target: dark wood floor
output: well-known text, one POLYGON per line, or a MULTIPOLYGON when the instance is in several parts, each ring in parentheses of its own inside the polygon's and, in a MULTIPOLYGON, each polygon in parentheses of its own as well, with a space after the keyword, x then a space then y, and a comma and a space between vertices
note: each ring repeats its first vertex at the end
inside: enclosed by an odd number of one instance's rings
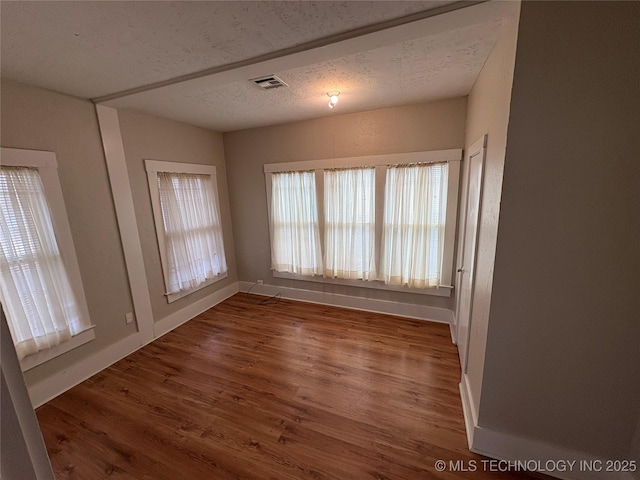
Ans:
POLYGON ((283 300, 277 305, 255 306, 242 294, 238 294, 39 408, 37 414, 57 478, 90 480, 103 478, 168 480, 185 479, 291 479, 390 480, 436 478, 531 478, 526 475, 482 472, 481 457, 468 452, 458 387, 460 367, 447 325, 283 300), (437 472, 434 463, 438 460, 477 462, 478 472, 437 472))

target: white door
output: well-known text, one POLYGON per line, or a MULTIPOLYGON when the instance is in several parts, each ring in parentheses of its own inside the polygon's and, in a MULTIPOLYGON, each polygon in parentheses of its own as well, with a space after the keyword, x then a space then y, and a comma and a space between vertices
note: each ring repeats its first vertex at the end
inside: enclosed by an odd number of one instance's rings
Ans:
POLYGON ((481 139, 474 143, 465 156, 468 168, 466 191, 466 200, 463 204, 465 208, 461 232, 462 250, 459 260, 457 272, 457 283, 458 289, 456 314, 458 351, 463 375, 467 370, 467 360, 471 325, 475 270, 475 262, 478 234, 479 213, 481 204, 485 149, 487 136, 485 134, 481 139))

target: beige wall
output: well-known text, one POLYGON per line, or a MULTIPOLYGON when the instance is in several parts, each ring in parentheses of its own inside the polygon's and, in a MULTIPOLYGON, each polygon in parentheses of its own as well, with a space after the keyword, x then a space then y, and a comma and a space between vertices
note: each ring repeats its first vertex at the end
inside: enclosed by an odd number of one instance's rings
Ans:
POLYGON ((1 86, 2 102, 1 145, 7 147, 53 151, 57 156, 59 174, 91 320, 95 327, 96 339, 93 341, 26 372, 26 384, 32 384, 83 361, 87 356, 135 332, 135 325, 125 325, 124 314, 133 310, 129 287, 95 110, 91 102, 3 79, 1 86))
POLYGON ((260 278, 269 284, 372 298, 451 308, 453 299, 419 295, 274 278, 270 271, 270 248, 268 226, 265 181, 262 165, 270 163, 309 160, 456 148, 463 147, 466 98, 457 98, 437 102, 342 115, 267 127, 224 133, 224 142, 237 253, 239 280, 252 282, 260 278))
POLYGON ((482 426, 605 458, 627 458, 640 412, 640 173, 638 166, 640 110, 638 83, 640 59, 638 32, 640 5, 636 2, 526 2, 522 4, 509 125, 491 305, 479 421, 482 426))
MULTIPOLYGON (((465 145, 467 150, 486 133, 488 136, 487 141, 481 209, 479 219, 474 295, 473 299, 468 356, 468 380, 471 392, 472 406, 476 415, 481 394, 482 379, 491 299, 494 264, 502 188, 502 178, 504 166, 512 82, 518 29, 517 22, 519 3, 513 3, 514 12, 512 22, 505 25, 468 98, 468 104, 465 145)), ((466 197, 466 184, 463 183, 461 198, 466 197)), ((467 165, 465 163, 463 178, 466 178, 467 165)))
POLYGON ((237 281, 233 235, 230 212, 222 134, 176 121, 128 110, 120 110, 118 114, 137 221, 154 320, 158 321, 196 301, 228 285, 237 281), (165 289, 147 179, 144 163, 145 159, 212 165, 216 167, 225 251, 228 267, 228 277, 169 304, 164 294, 165 289))

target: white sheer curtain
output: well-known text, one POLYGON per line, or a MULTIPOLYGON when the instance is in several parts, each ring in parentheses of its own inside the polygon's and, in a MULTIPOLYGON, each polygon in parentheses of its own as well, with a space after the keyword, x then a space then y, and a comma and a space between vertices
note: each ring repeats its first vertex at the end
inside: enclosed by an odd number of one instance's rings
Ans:
POLYGON ((49 210, 40 176, 36 168, 12 167, 0 167, 0 265, 2 273, 0 281, 0 295, 19 359, 26 356, 62 343, 86 328, 80 314, 57 243, 49 210))
POLYGON ((272 269, 278 272, 285 272, 303 275, 322 275, 322 261, 318 220, 318 214, 315 176, 315 172, 286 172, 284 173, 273 173, 271 177, 272 188, 271 223, 272 269))
POLYGON ((385 283, 393 285, 406 285, 413 288, 439 287, 440 283, 445 232, 448 164, 435 164, 399 166, 388 167, 386 176, 383 239, 381 258, 380 277, 385 283))
POLYGON ((325 277, 351 279, 376 280, 375 249, 375 168, 324 170, 324 190, 325 238, 324 273, 325 277))
POLYGON ((173 293, 193 289, 207 280, 227 271, 219 208, 214 184, 210 175, 164 172, 158 172, 158 185, 163 221, 168 273, 166 277, 166 292, 173 293))

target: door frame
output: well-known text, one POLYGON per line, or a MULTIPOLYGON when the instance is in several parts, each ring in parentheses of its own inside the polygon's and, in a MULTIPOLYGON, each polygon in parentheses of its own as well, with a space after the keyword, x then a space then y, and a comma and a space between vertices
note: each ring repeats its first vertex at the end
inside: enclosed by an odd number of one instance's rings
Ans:
POLYGON ((461 367, 463 375, 467 372, 468 360, 468 354, 472 319, 477 259, 477 254, 484 181, 484 170, 486 158, 486 148, 488 135, 486 133, 476 141, 470 147, 465 153, 464 177, 463 192, 464 200, 460 202, 459 247, 456 265, 456 306, 455 313, 456 341, 461 359, 461 367), (468 212, 469 192, 469 186, 471 179, 471 159, 479 155, 481 156, 480 165, 480 174, 478 209, 478 228, 473 240, 476 254, 473 259, 472 273, 470 277, 471 287, 468 324, 466 338, 464 344, 464 352, 460 352, 460 321, 459 317, 461 297, 462 272, 465 247, 465 231, 468 212))

